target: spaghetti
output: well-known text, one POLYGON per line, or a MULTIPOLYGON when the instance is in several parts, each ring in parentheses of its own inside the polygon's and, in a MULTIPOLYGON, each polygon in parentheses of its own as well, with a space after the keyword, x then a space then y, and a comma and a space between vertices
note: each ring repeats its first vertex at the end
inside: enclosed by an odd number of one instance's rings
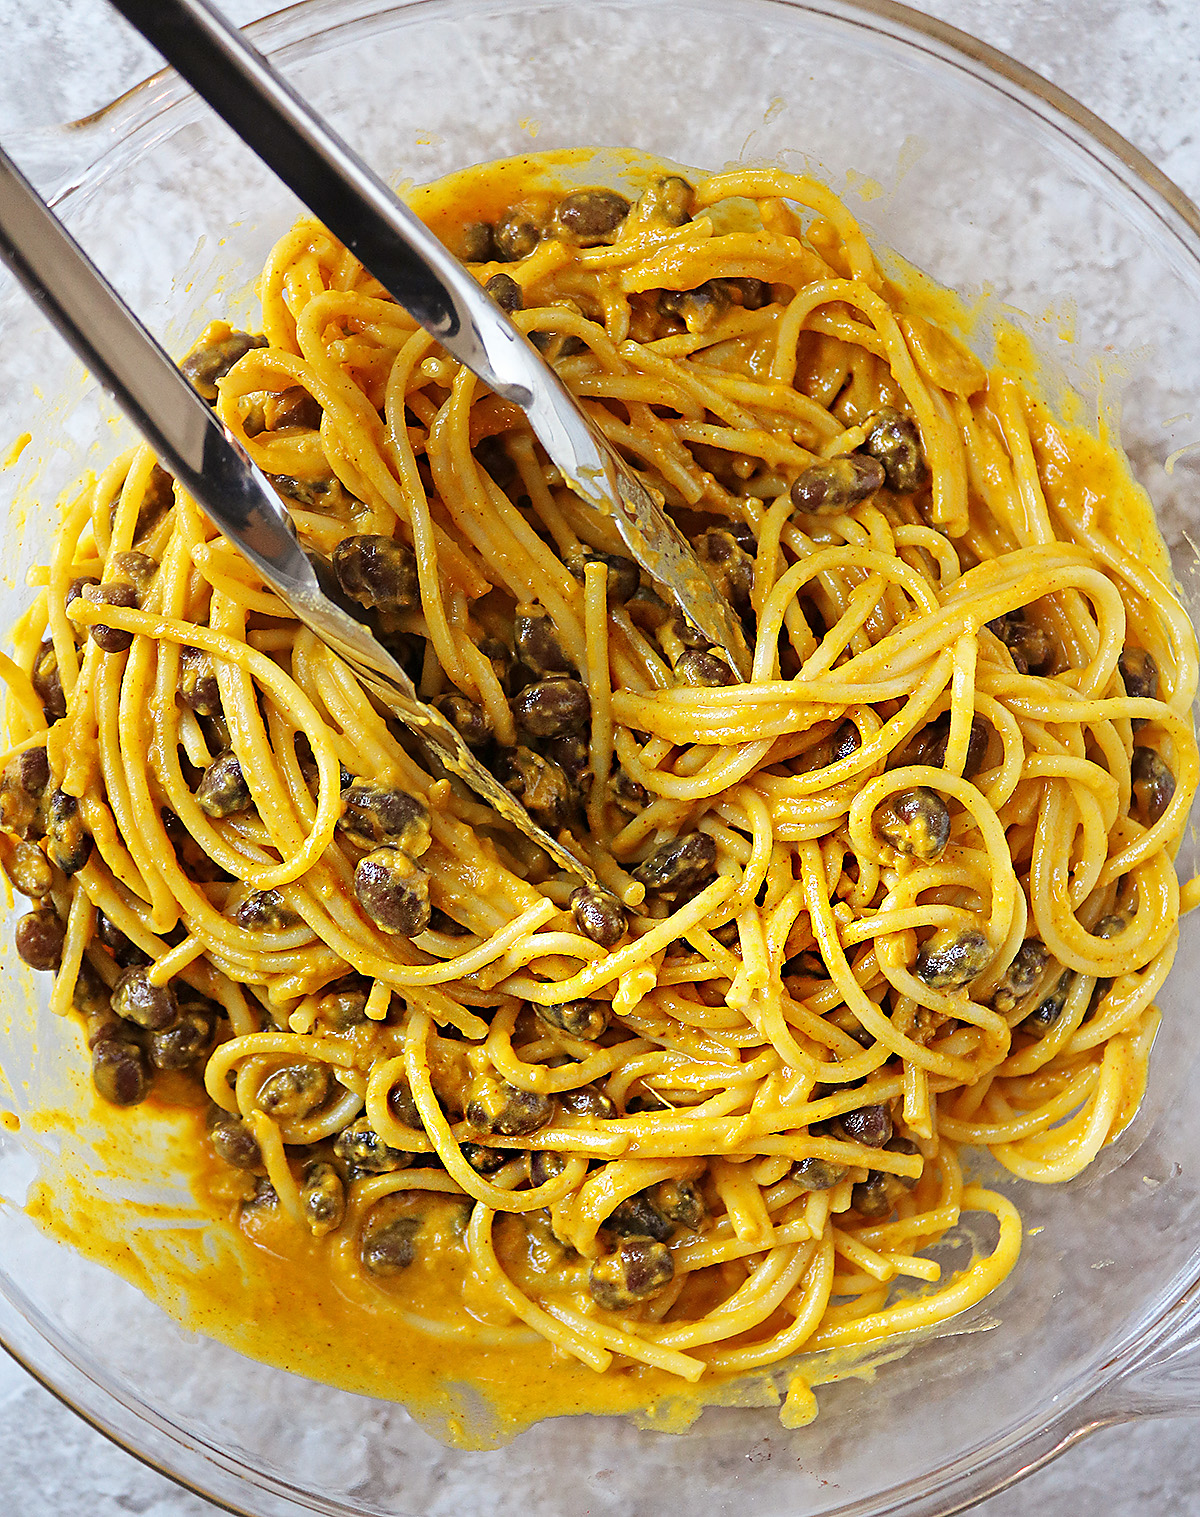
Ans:
MULTIPOLYGON (((774 170, 649 175, 635 202, 608 188, 553 192, 525 159, 460 176, 426 196, 426 214, 667 504, 746 626, 755 661, 747 684, 654 594, 610 526, 570 495, 517 412, 448 358, 317 223, 304 220, 276 246, 261 277, 262 338, 214 324, 183 367, 280 490, 305 545, 330 556, 346 591, 378 610, 395 654, 532 814, 593 865, 613 897, 589 894, 437 767, 261 582, 143 448, 127 453, 74 494, 7 661, 9 752, 0 785, 4 868, 35 908, 16 927, 22 958, 56 974, 52 1009, 82 1018, 98 1094, 116 1107, 191 1101, 213 1193, 254 1240, 302 1235, 347 1300, 396 1310, 404 1331, 473 1339, 500 1355, 532 1335, 601 1376, 659 1371, 687 1385, 768 1370, 805 1350, 862 1345, 942 1321, 993 1291, 1018 1259, 1021 1220, 1004 1195, 964 1181, 959 1149, 982 1145, 1017 1177, 1053 1183, 1077 1176, 1134 1115, 1177 936, 1180 894, 1172 860, 1198 780, 1189 709, 1198 676, 1193 629, 1162 579, 1096 508, 1089 478, 1120 479, 1110 449, 1062 426, 1014 379, 991 372, 885 274, 845 207, 823 185, 774 170), (930 1252, 970 1211, 992 1215, 992 1244, 946 1278, 930 1252)), ((795 1377, 783 1416, 807 1421, 812 1396, 795 1377)))

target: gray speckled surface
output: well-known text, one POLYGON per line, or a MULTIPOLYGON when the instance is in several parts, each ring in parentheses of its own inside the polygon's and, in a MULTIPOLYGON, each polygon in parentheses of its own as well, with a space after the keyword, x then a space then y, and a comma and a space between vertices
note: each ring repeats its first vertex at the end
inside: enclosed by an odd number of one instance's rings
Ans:
MULTIPOLYGON (((1071 93, 1139 147, 1195 199, 1200 199, 1200 8, 1196 0, 922 0, 918 7, 1009 52, 1071 93)), ((142 1466, 87 1427, 6 1359, 0 1358, 0 1488, 8 1517, 203 1517, 218 1510, 142 1466)), ((0 135, 82 115, 102 105, 146 72, 149 54, 101 0, 0 0, 0 135)), ((1200 1432, 1193 1421, 1145 1422, 1100 1432, 1018 1486, 974 1509, 982 1517, 1071 1517, 1102 1509, 1108 1517, 1141 1517, 1145 1514, 1200 1514, 1200 1432)), ((225 0, 225 9, 240 22, 271 9, 253 0, 225 0)))

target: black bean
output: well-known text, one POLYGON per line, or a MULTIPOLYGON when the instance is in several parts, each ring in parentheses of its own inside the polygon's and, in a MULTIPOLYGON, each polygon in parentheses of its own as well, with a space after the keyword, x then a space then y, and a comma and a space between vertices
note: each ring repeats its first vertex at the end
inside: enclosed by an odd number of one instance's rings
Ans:
POLYGON ((484 286, 487 293, 503 311, 511 315, 523 309, 523 293, 520 285, 509 275, 501 271, 489 277, 484 286))
POLYGON ((708 571, 716 587, 742 616, 750 611, 755 566, 754 559, 739 543, 731 531, 720 528, 710 528, 694 540, 698 555, 708 571))
POLYGON ((611 1007, 607 1001, 585 998, 549 1006, 533 1005, 534 1014, 548 1026, 584 1041, 596 1041, 608 1027, 611 1007))
POLYGON ((125 971, 117 981, 112 993, 112 1008, 120 1017, 150 1031, 157 1031, 175 1024, 179 1014, 178 1000, 170 984, 159 986, 150 981, 144 968, 135 967, 125 971))
POLYGON ((922 861, 930 861, 940 857, 950 838, 951 820, 947 804, 936 791, 922 786, 895 792, 876 808, 873 820, 875 831, 898 852, 922 861))
POLYGON ((849 756, 861 747, 861 736, 853 721, 846 719, 831 734, 805 753, 802 760, 803 772, 809 772, 818 768, 824 768, 849 756))
POLYGON ((356 895, 367 916, 385 933, 412 937, 424 931, 430 921, 429 875, 415 863, 405 851, 391 844, 385 844, 364 856, 356 866, 354 879, 356 895))
POLYGON ((638 782, 632 779, 624 770, 618 769, 613 778, 611 787, 614 803, 624 814, 632 816, 637 815, 651 803, 650 793, 638 782))
POLYGON ((620 1202, 601 1224, 604 1231, 617 1236, 653 1238, 660 1242, 666 1242, 673 1230, 673 1224, 657 1207, 645 1191, 620 1202))
POLYGON ((99 1009, 87 1012, 85 1022, 85 1040, 90 1053, 100 1041, 115 1039, 130 1041, 128 1026, 113 1015, 105 998, 99 1009))
POLYGON ((267 1211, 273 1210, 279 1206, 279 1195, 269 1180, 264 1176, 259 1176, 254 1183, 253 1195, 249 1200, 242 1203, 242 1210, 267 1211))
POLYGON ((419 1111, 406 1078, 401 1076, 390 1086, 387 1097, 389 1112, 398 1122, 415 1130, 422 1130, 422 1122, 419 1111))
POLYGON ((27 913, 18 920, 15 933, 16 948, 22 961, 32 968, 44 971, 55 971, 60 967, 65 928, 63 923, 52 909, 44 908, 27 913))
POLYGON ((656 1208, 670 1221, 695 1232, 702 1230, 708 1217, 708 1211, 703 1196, 697 1186, 689 1180, 667 1180, 655 1187, 649 1194, 656 1208))
POLYGON ((570 896, 570 906, 575 923, 581 933, 605 948, 613 948, 625 934, 627 926, 626 913, 618 898, 609 891, 588 885, 580 885, 570 896))
POLYGON ((340 516, 348 515, 356 503, 337 477, 326 467, 327 471, 314 478, 298 478, 293 476, 277 474, 267 474, 267 479, 284 498, 307 509, 323 512, 336 513, 340 516))
POLYGON ((114 1032, 119 1029, 119 1021, 111 1010, 109 991, 104 982, 85 957, 81 962, 72 994, 72 1007, 84 1016, 103 1018, 105 1025, 114 1032))
POLYGON ((674 1277, 674 1264, 670 1250, 662 1243, 647 1237, 622 1237, 614 1252, 595 1261, 589 1270, 589 1290, 594 1300, 604 1309, 621 1310, 658 1294, 674 1277))
POLYGON ((707 649, 712 646, 710 638, 690 621, 681 611, 676 610, 671 617, 671 630, 686 648, 696 650, 707 649))
POLYGON ((715 841, 705 833, 692 832, 665 844, 633 870, 633 875, 647 890, 670 902, 693 892, 715 873, 717 852, 715 841))
POLYGON ((261 1110, 271 1117, 286 1122, 305 1119, 328 1101, 334 1083, 328 1066, 322 1063, 303 1061, 276 1070, 263 1081, 257 1093, 256 1103, 261 1110))
MULTIPOLYGON (((174 504, 174 480, 171 474, 156 462, 152 467, 139 506, 132 539, 137 542, 174 504)), ((113 503, 112 515, 115 519, 117 502, 113 503)))
POLYGON ((334 549, 331 562, 343 591, 366 607, 392 612, 415 608, 421 604, 415 554, 404 544, 389 536, 377 534, 362 534, 345 537, 334 549))
POLYGON ((181 648, 177 689, 177 698, 180 704, 201 716, 214 717, 223 714, 217 679, 211 658, 205 651, 186 645, 181 648))
POLYGON ((85 575, 76 577, 70 581, 64 594, 64 608, 69 607, 74 600, 82 598, 84 590, 89 586, 99 585, 99 581, 95 576, 85 575))
POLYGON ((557 831, 565 824, 574 807, 576 795, 567 774, 558 764, 522 744, 502 754, 502 782, 523 804, 535 821, 552 831, 557 831))
POLYGON ((355 781, 342 792, 343 812, 338 824, 339 830, 360 846, 371 848, 387 843, 402 849, 413 858, 421 856, 428 848, 431 840, 430 817, 427 808, 420 799, 404 791, 363 781, 355 781))
POLYGON ((75 874, 87 863, 92 851, 92 839, 86 828, 76 799, 57 787, 50 795, 46 808, 47 855, 52 863, 68 876, 75 874))
POLYGON ((24 750, 9 761, 0 775, 0 828, 20 839, 29 840, 43 835, 45 821, 42 804, 43 791, 51 778, 45 748, 38 746, 24 750))
POLYGON ((199 806, 211 819, 223 819, 248 809, 252 803, 252 797, 237 756, 231 750, 219 755, 205 770, 196 791, 196 799, 199 806))
POLYGON ((51 640, 47 638, 40 645, 31 668, 31 682, 42 704, 47 721, 52 723, 66 716, 66 702, 61 682, 57 656, 51 640))
POLYGON ((661 290, 656 301, 661 314, 677 317, 691 333, 705 333, 730 309, 731 303, 729 292, 720 280, 713 280, 691 290, 679 291, 661 290))
POLYGON ((1127 921, 1123 916, 1115 914, 1108 914, 1099 920, 1093 930, 1093 936, 1109 941, 1124 932, 1127 926, 1127 921))
POLYGON ((98 912, 96 922, 96 937, 103 946, 107 948, 120 967, 124 969, 150 963, 150 958, 102 912, 98 912))
POLYGON ((514 621, 514 636, 517 655, 536 677, 571 672, 571 666, 556 633, 552 619, 543 612, 518 612, 514 621))
POLYGON ((305 1219, 313 1236, 320 1238, 339 1228, 345 1214, 345 1188, 341 1177, 331 1164, 319 1161, 309 1165, 304 1172, 304 1181, 301 1191, 301 1204, 305 1219))
POLYGON ((336 1032, 346 1031, 366 1021, 365 1010, 369 992, 365 984, 357 981, 347 981, 329 989, 318 1004, 318 1014, 321 1020, 336 1032))
POLYGON ((230 1113, 221 1112, 210 1131, 210 1141, 218 1157, 234 1168, 252 1170, 260 1166, 262 1158, 258 1143, 247 1123, 241 1118, 230 1113))
POLYGON ((478 1133, 507 1137, 528 1136, 549 1124, 553 1119, 556 1107, 553 1097, 520 1089, 497 1077, 482 1077, 474 1083, 465 1113, 466 1120, 478 1133))
POLYGON ((416 1236, 422 1223, 419 1217, 400 1217, 388 1223, 368 1227, 364 1234, 361 1246, 361 1257, 364 1267, 374 1275, 386 1277, 398 1274, 411 1265, 416 1256, 416 1236))
POLYGON ((543 740, 544 756, 560 767, 567 776, 577 797, 582 798, 589 792, 593 777, 590 767, 590 751, 588 736, 581 731, 543 740))
POLYGON ((586 350, 587 344, 578 336, 551 329, 535 331, 530 336, 530 341, 541 352, 547 363, 552 365, 563 359, 574 356, 586 350))
MULTIPOLYGON (((922 764, 944 769, 950 729, 950 715, 948 711, 921 729, 899 753, 897 762, 905 764, 922 764)), ((972 719, 963 776, 970 779, 982 769, 986 760, 992 733, 991 725, 984 718, 977 716, 972 719)))
POLYGON ((35 844, 28 842, 16 842, 8 862, 7 871, 14 888, 22 894, 37 901, 48 895, 53 886, 54 876, 50 865, 45 855, 35 844))
MULTIPOLYGON (((112 584, 133 583, 137 596, 136 604, 140 607, 145 601, 159 568, 158 563, 146 554, 134 550, 114 555, 109 566, 117 571, 112 584)), ((99 595, 85 595, 83 599, 99 599, 99 595)), ((105 603, 120 605, 121 601, 114 602, 106 599, 105 603)))
POLYGON ((239 926, 248 931, 277 932, 296 924, 300 919, 286 904, 283 898, 277 890, 272 889, 265 891, 254 891, 244 898, 235 909, 232 920, 239 926))
POLYGON ((695 195, 692 185, 679 175, 665 175, 652 180, 639 198, 639 206, 646 210, 657 219, 671 226, 682 226, 692 219, 695 195))
POLYGON ((215 1020, 212 1014, 200 1009, 188 1008, 181 1012, 178 1020, 174 1025, 151 1034, 148 1041, 150 1062, 159 1070, 187 1068, 206 1056, 211 1047, 215 1031, 215 1020))
POLYGON ((12 773, 17 784, 29 795, 40 796, 50 781, 51 775, 46 747, 37 745, 25 749, 6 765, 5 775, 12 773))
POLYGON ((792 503, 797 510, 807 514, 840 514, 873 495, 883 486, 885 478, 883 466, 875 460, 857 455, 847 455, 809 466, 792 483, 790 495, 792 503))
POLYGON ((484 748, 494 735, 492 721, 485 708, 459 693, 451 693, 441 697, 437 702, 437 707, 452 724, 468 746, 472 748, 484 748))
POLYGON ((579 680, 566 676, 554 676, 529 683, 511 702, 513 714, 519 726, 535 738, 544 739, 582 731, 591 719, 591 702, 585 687, 579 680))
POLYGON ((849 1172, 848 1167, 812 1156, 793 1163, 789 1176, 804 1189, 811 1191, 821 1191, 831 1189, 845 1179, 849 1172))
POLYGON ((1156 661, 1148 651, 1132 644, 1124 648, 1118 660, 1118 666, 1128 697, 1157 699, 1159 690, 1159 671, 1156 661))
POLYGON ((308 430, 319 430, 323 415, 323 408, 313 395, 303 386, 292 386, 277 394, 271 396, 263 403, 265 430, 277 431, 287 428, 300 428, 308 430))
POLYGON ((483 1175, 493 1175, 508 1162, 512 1152, 467 1141, 460 1144, 465 1159, 476 1172, 483 1175))
POLYGON ((892 1136, 893 1128, 891 1115, 887 1106, 880 1104, 870 1104, 842 1114, 831 1122, 832 1135, 873 1148, 883 1147, 892 1136))
POLYGON ((565 1167, 565 1160, 557 1151, 529 1150, 526 1155, 526 1173, 531 1186, 537 1188, 547 1183, 561 1173, 565 1167))
POLYGON ((398 1171, 411 1166, 413 1155, 390 1146, 372 1127, 367 1116, 362 1116, 339 1133, 334 1141, 333 1150, 336 1157, 349 1167, 359 1171, 375 1174, 398 1171))
POLYGON ((570 565, 571 572, 577 579, 584 580, 587 563, 602 563, 607 567, 606 586, 606 603, 610 606, 627 604, 637 593, 640 587, 640 569, 634 561, 624 556, 585 549, 580 557, 570 565))
POLYGON ((890 488, 899 492, 910 493, 920 488, 929 476, 920 435, 914 421, 890 408, 883 408, 869 419, 863 450, 882 465, 890 488))
POLYGON ((181 362, 180 369, 205 400, 215 402, 218 396, 217 382, 228 374, 236 362, 252 349, 266 346, 266 338, 231 329, 227 335, 196 346, 181 362))
POLYGON ((1024 608, 1020 608, 988 623, 988 627, 1007 647, 1019 674, 1045 674, 1055 662, 1056 650, 1047 633, 1037 624, 1027 620, 1024 608))
POLYGON ((717 281, 727 292, 732 304, 748 310, 758 310, 771 303, 772 293, 770 284, 759 277, 735 277, 723 278, 717 281))
MULTIPOLYGON (((117 579, 101 585, 92 585, 85 587, 82 598, 89 603, 129 609, 138 607, 139 598, 136 586, 129 580, 117 579)), ((97 647, 104 653, 115 653, 127 650, 132 642, 132 633, 97 622, 90 627, 90 636, 97 647)))
POLYGON ((92 1075, 94 1087, 103 1099, 114 1105, 129 1106, 140 1103, 149 1092, 152 1077, 143 1052, 135 1042, 118 1038, 106 1038, 96 1042, 92 1052, 92 1075))
POLYGON ((1031 938, 1024 941, 998 983, 991 997, 991 1007, 1006 1016, 1032 991, 1044 972, 1049 956, 1044 944, 1039 939, 1031 938))
POLYGON ((1059 978, 1051 995, 1042 1000, 1038 1005, 1020 1024, 1022 1029, 1038 1037, 1042 1036, 1054 1026, 1061 1016, 1074 981, 1074 975, 1065 971, 1059 978))
POLYGON ((631 208, 628 199, 617 192, 607 188, 589 188, 568 193, 558 205, 553 222, 554 234, 562 240, 580 247, 590 247, 614 242, 631 208))
POLYGON ((496 253, 503 260, 513 262, 521 260, 533 252, 549 230, 550 218, 548 207, 526 203, 510 209, 495 223, 494 240, 496 253))
POLYGON ((882 1172, 872 1171, 866 1180, 855 1184, 852 1191, 852 1207, 865 1220, 879 1220, 889 1215, 894 1209, 894 1204, 890 1196, 886 1177, 882 1172))
POLYGON ((994 957, 992 947, 984 934, 976 928, 956 929, 940 929, 923 943, 918 952, 915 965, 915 975, 932 988, 950 988, 965 985, 982 973, 994 957))
POLYGON ((582 1116, 606 1120, 613 1120, 617 1114, 616 1108, 611 1099, 594 1085, 588 1084, 574 1089, 558 1093, 556 1098, 561 1112, 573 1116, 582 1116))
POLYGON ((1133 809, 1144 825, 1149 826, 1158 821, 1165 812, 1175 793, 1176 781, 1173 772, 1156 751, 1147 747, 1135 745, 1131 761, 1131 781, 1133 809))
POLYGON ((461 230, 457 256, 465 263, 480 263, 493 261, 497 255, 494 240, 494 228, 490 222, 478 221, 465 224, 461 230))
POLYGON ((737 683, 737 677, 725 659, 717 654, 699 649, 686 649, 680 654, 674 669, 676 680, 684 686, 707 688, 717 688, 737 683))
POLYGON ((478 649, 491 663, 498 682, 506 694, 511 694, 514 657, 512 650, 504 643, 498 639, 484 636, 479 642, 478 649))

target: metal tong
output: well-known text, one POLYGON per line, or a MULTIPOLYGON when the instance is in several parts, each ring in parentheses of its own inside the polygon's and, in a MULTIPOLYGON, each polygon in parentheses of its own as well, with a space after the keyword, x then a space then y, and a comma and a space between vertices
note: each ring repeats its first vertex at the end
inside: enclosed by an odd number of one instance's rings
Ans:
MULTIPOLYGON (((500 395, 520 406, 567 483, 594 508, 611 517, 631 554, 710 643, 722 647, 741 678, 749 677, 750 657, 739 622, 662 506, 601 434, 536 350, 426 228, 289 87, 241 34, 203 0, 112 0, 121 11, 441 345, 500 395)), ((455 728, 439 711, 420 700, 410 678, 370 631, 368 612, 343 594, 327 564, 300 548, 290 517, 267 480, 0 149, 0 256, 79 356, 116 399, 168 467, 297 617, 351 666, 366 688, 501 816, 543 847, 559 865, 601 889, 591 868, 544 830, 472 754, 455 728)))

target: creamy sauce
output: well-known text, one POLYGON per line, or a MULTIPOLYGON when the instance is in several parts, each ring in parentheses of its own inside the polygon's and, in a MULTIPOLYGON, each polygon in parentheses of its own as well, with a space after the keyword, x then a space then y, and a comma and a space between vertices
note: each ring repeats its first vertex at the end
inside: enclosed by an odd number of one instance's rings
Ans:
MULTIPOLYGON (((183 1324, 252 1357, 345 1390, 402 1402, 427 1429, 459 1447, 491 1447, 543 1417, 580 1413, 626 1414, 660 1430, 683 1430, 706 1405, 778 1406, 790 1369, 737 1378, 706 1375, 694 1388, 661 1371, 636 1366, 600 1375, 559 1353, 519 1323, 495 1320, 494 1304, 464 1319, 465 1254, 448 1245, 465 1218, 467 1202, 420 1194, 429 1244, 406 1271, 382 1283, 330 1268, 334 1240, 316 1240, 288 1220, 282 1208, 238 1214, 242 1177, 207 1157, 203 1112, 189 1086, 160 1079, 146 1104, 122 1113, 97 1100, 85 1075, 87 1056, 80 1033, 71 1102, 24 1118, 27 1129, 61 1139, 62 1158, 48 1157, 26 1203, 29 1216, 47 1233, 125 1278, 183 1324), (163 1175, 177 1177, 178 1205, 126 1199, 163 1175), (148 1152, 161 1166, 148 1174, 148 1152)), ((1087 523, 1095 523, 1170 583, 1170 566, 1147 495, 1132 478, 1126 459, 1080 424, 1078 407, 1058 405, 1067 422, 1057 421, 1047 400, 1038 399, 1032 417, 1033 442, 1047 495, 1087 523)), ((459 173, 409 194, 410 203, 450 246, 463 222, 491 219, 530 194, 599 183, 617 184, 634 194, 664 163, 632 151, 579 150, 526 155, 459 173)), ((892 259, 888 275, 904 288, 911 310, 951 332, 980 338, 981 311, 892 259)), ((811 1415, 803 1386, 863 1373, 900 1351, 894 1342, 803 1359, 790 1426, 811 1415)), ((1037 392, 1041 367, 1030 339, 1010 325, 989 330, 999 368, 1037 392)), ((522 1227, 497 1224, 496 1238, 501 1264, 519 1282, 534 1267, 522 1227)))

